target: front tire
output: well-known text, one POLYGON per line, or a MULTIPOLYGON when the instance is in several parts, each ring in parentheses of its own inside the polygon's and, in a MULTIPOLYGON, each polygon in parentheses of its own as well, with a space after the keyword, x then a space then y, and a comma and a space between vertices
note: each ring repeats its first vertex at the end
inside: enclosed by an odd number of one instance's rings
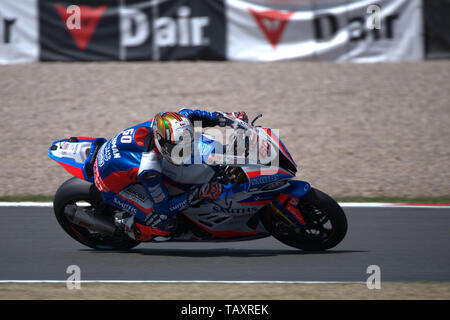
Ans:
POLYGON ((306 223, 303 227, 299 227, 298 224, 288 223, 286 216, 280 218, 280 214, 274 213, 277 209, 273 204, 264 209, 261 215, 261 219, 265 228, 278 240, 289 246, 308 251, 323 251, 334 247, 340 243, 346 235, 348 226, 346 217, 344 212, 338 203, 325 193, 315 188, 311 188, 310 192, 299 200, 298 207, 306 223))
POLYGON ((77 241, 88 247, 99 250, 127 250, 136 246, 140 243, 128 237, 124 233, 123 237, 106 235, 99 233, 93 232, 81 226, 71 223, 68 219, 65 213, 65 209, 67 205, 81 205, 83 202, 87 210, 95 211, 94 204, 96 203, 91 188, 95 188, 92 183, 74 177, 66 181, 60 186, 55 195, 53 205, 55 215, 58 222, 67 234, 77 241))

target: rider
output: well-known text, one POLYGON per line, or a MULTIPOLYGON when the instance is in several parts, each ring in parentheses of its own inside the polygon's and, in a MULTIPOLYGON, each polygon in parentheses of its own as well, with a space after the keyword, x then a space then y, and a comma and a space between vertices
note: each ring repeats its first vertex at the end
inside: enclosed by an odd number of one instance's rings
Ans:
MULTIPOLYGON (((166 112, 158 113, 153 119, 124 130, 108 141, 100 148, 94 166, 94 178, 95 184, 105 202, 121 209, 127 213, 120 217, 116 217, 115 224, 134 240, 146 242, 151 240, 162 241, 168 240, 175 228, 175 216, 192 204, 207 198, 212 199, 218 199, 223 187, 217 182, 204 183, 201 187, 174 197, 170 197, 161 177, 162 169, 161 162, 163 158, 175 165, 179 164, 178 160, 174 158, 172 150, 175 146, 193 149, 194 139, 194 130, 192 125, 193 121, 202 121, 202 126, 207 127, 232 125, 233 121, 226 118, 219 112, 211 112, 199 110, 181 109, 178 113, 172 112, 166 112)), ((245 112, 234 112, 229 115, 247 122, 248 118, 245 112)))

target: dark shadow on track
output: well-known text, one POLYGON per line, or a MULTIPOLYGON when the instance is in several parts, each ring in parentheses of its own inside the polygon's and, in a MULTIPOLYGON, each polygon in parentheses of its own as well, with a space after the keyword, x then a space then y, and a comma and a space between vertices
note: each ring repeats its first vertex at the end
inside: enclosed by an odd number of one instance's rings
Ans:
POLYGON ((367 252, 369 251, 355 250, 339 250, 317 251, 285 250, 275 250, 253 249, 228 249, 224 248, 216 249, 149 249, 133 249, 126 251, 97 250, 84 249, 80 251, 87 251, 93 253, 109 253, 134 254, 153 256, 193 257, 222 257, 226 256, 231 257, 241 257, 245 258, 250 257, 256 257, 298 255, 327 255, 334 254, 357 253, 367 252))

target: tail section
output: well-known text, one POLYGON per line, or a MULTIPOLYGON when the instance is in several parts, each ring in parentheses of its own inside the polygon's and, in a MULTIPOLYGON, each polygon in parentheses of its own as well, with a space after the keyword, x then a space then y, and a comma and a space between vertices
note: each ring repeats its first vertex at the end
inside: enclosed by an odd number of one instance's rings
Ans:
POLYGON ((49 157, 51 158, 60 164, 71 174, 81 179, 91 182, 93 182, 93 177, 92 166, 98 151, 101 146, 107 140, 103 138, 85 137, 72 137, 69 139, 64 139, 53 142, 49 149, 49 157))

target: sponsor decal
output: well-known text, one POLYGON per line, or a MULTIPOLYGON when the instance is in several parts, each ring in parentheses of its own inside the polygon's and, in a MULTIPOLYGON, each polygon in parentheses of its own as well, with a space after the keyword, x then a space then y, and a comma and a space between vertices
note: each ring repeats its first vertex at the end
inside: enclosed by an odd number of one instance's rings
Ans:
POLYGON ((12 37, 12 31, 16 22, 16 18, 8 18, 6 17, 4 18, 0 16, 0 27, 3 32, 0 35, 0 44, 9 44, 13 41, 11 41, 12 37))
POLYGON ((120 158, 120 153, 118 148, 117 147, 117 143, 118 135, 117 135, 112 139, 111 144, 111 148, 113 155, 114 158, 120 158))
POLYGON ((55 8, 60 17, 61 18, 79 50, 85 50, 92 36, 95 31, 100 20, 104 12, 107 8, 107 5, 103 5, 98 7, 92 7, 84 5, 76 6, 77 10, 73 11, 69 6, 67 7, 60 4, 54 4, 55 8), (79 28, 75 27, 70 27, 70 20, 76 20, 77 17, 79 20, 80 24, 79 28))
POLYGON ((132 201, 136 202, 141 205, 141 206, 147 202, 149 202, 149 198, 143 189, 144 192, 139 192, 139 190, 134 186, 132 186, 122 191, 121 190, 120 194, 127 198, 131 199, 132 201))
POLYGON ((80 61, 119 60, 119 31, 120 25, 119 16, 116 3, 106 0, 92 1, 88 0, 38 0, 39 14, 39 28, 40 60, 45 61, 80 61))
POLYGON ((131 2, 125 2, 119 9, 121 27, 120 36, 120 58, 123 60, 144 59, 163 60, 199 58, 221 60, 225 59, 225 11, 223 1, 189 1, 180 0, 176 1, 142 1, 136 5, 131 2))
POLYGON ((0 1, 0 64, 7 63, 15 63, 34 62, 38 60, 39 56, 39 33, 37 0, 3 1, 0 1))
POLYGON ((275 10, 271 10, 259 11, 249 8, 249 12, 251 13, 259 27, 262 31, 275 50, 286 26, 290 18, 295 12, 284 12, 275 10))
POLYGON ((290 204, 286 206, 286 208, 298 221, 304 225, 306 224, 306 223, 303 218, 298 208, 290 205, 290 204))
POLYGON ((191 8, 185 6, 180 6, 176 11, 176 17, 161 17, 156 19, 154 23, 155 33, 155 43, 158 47, 175 46, 204 46, 209 44, 210 39, 205 34, 204 29, 210 25, 210 18, 206 16, 191 17, 191 8))
POLYGON ((110 155, 107 159, 105 156, 105 152, 104 154, 106 144, 103 144, 100 149, 97 155, 97 162, 99 167, 103 167, 106 159, 107 162, 110 158, 110 155))
POLYGON ((117 142, 118 136, 115 136, 114 138, 108 141, 104 144, 101 147, 98 153, 97 158, 98 163, 99 167, 101 167, 113 157, 117 159, 121 157, 119 151, 117 147, 117 142))
POLYGON ((66 143, 62 143, 62 152, 67 152, 68 149, 70 145, 69 143, 65 142, 66 143))
POLYGON ((251 183, 252 185, 265 184, 278 180, 280 178, 276 175, 265 175, 267 176, 262 176, 256 177, 251 179, 251 183))
POLYGON ((218 206, 213 206, 212 208, 213 212, 222 213, 226 213, 235 215, 244 214, 249 214, 257 212, 260 209, 253 207, 249 206, 236 208, 225 208, 218 206))
POLYGON ((102 180, 99 173, 97 161, 95 161, 94 166, 94 183, 97 188, 102 192, 108 192, 110 191, 108 187, 106 187, 106 186, 102 180))
POLYGON ((155 203, 159 203, 163 201, 165 197, 165 195, 162 189, 162 188, 158 185, 153 187, 148 187, 148 189, 152 198, 155 203))
POLYGON ((110 147, 111 141, 107 141, 109 142, 106 144, 105 143, 104 154, 104 161, 107 162, 111 159, 111 149, 110 147))
POLYGON ((180 210, 181 209, 187 207, 187 200, 185 200, 181 202, 174 205, 175 206, 170 207, 170 211, 180 210))
POLYGON ((137 209, 135 208, 131 205, 123 201, 122 201, 116 197, 113 198, 113 203, 120 208, 126 211, 135 215, 137 214, 137 209))
POLYGON ((75 143, 66 142, 62 144, 62 148, 61 153, 64 155, 74 155, 78 152, 79 144, 75 143))

